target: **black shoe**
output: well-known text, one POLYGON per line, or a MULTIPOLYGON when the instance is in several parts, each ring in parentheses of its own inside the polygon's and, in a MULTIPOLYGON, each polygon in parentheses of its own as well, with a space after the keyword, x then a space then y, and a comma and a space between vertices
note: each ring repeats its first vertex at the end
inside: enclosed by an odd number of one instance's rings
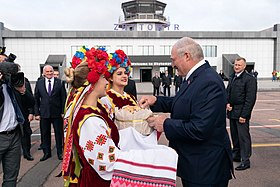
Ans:
POLYGON ((233 158, 233 162, 241 162, 241 158, 233 158))
POLYGON ((44 154, 44 155, 40 160, 40 161, 44 161, 51 157, 51 154, 44 154))
POLYGON ((62 154, 58 154, 58 158, 59 160, 63 160, 63 158, 62 154))
POLYGON ((245 164, 241 163, 240 165, 235 168, 235 170, 239 171, 249 169, 250 167, 250 165, 249 164, 245 164))
POLYGON ((28 155, 24 155, 24 158, 28 160, 29 161, 33 161, 34 159, 29 153, 28 155))

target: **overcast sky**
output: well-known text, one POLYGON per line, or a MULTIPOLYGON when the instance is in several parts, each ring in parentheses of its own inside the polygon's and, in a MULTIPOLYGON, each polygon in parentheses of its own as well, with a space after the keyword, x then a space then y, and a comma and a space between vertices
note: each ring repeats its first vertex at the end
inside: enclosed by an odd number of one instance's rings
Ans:
MULTIPOLYGON (((121 6, 121 2, 127 2, 128 0, 47 0, 1 0, 0 22, 3 22, 5 27, 12 30, 114 30, 114 24, 117 24, 120 16, 123 17, 121 6)), ((280 0, 160 0, 167 4, 164 14, 170 20, 171 26, 178 23, 180 31, 258 31, 266 29, 280 22, 280 0)))

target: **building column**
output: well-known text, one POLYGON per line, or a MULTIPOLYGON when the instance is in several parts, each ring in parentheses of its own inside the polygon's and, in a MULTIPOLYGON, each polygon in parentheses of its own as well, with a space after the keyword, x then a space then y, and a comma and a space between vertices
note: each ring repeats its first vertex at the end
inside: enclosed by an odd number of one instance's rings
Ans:
POLYGON ((4 29, 4 23, 0 22, 0 47, 4 47, 4 40, 2 34, 4 32, 2 32, 4 29))
POLYGON ((276 38, 274 48, 274 62, 273 66, 275 70, 279 71, 280 69, 280 24, 275 24, 277 25, 274 25, 273 31, 277 32, 276 33, 276 38))

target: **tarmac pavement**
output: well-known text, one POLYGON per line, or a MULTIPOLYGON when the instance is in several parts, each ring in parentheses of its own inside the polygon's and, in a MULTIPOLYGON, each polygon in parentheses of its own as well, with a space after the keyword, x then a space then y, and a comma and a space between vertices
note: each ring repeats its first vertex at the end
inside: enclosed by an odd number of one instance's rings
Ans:
MULTIPOLYGON (((280 119, 279 115, 280 107, 279 102, 280 104, 280 82, 273 82, 269 80, 258 80, 258 93, 257 102, 254 109, 251 121, 251 133, 253 145, 253 153, 251 159, 251 168, 244 171, 236 171, 235 173, 236 179, 232 179, 229 184, 230 187, 273 187, 280 186, 280 172, 279 168, 280 164, 280 148, 280 119)), ((20 173, 18 179, 18 186, 23 187, 35 187, 39 186, 48 187, 59 187, 63 186, 63 179, 60 177, 54 177, 60 172, 61 166, 61 162, 56 155, 54 136, 52 136, 52 157, 44 162, 39 161, 43 154, 43 152, 38 150, 40 144, 39 123, 34 120, 31 124, 33 132, 31 153, 34 158, 34 161, 28 161, 22 157, 20 173)), ((140 99, 142 95, 152 94, 153 90, 151 83, 136 83, 139 99, 140 99)), ((167 146, 168 142, 163 134, 158 142, 167 146)), ((178 187, 182 186, 179 177, 176 183, 178 187)), ((2 183, 2 166, 0 169, 0 183, 2 183)), ((174 95, 174 87, 172 86, 171 91, 171 95, 174 95)), ((238 162, 233 164, 237 166, 238 162)))

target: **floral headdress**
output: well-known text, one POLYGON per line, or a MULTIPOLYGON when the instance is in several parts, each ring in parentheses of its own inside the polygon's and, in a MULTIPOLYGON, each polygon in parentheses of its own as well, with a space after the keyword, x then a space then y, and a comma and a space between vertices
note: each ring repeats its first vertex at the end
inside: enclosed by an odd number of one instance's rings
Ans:
POLYGON ((86 53, 89 49, 84 46, 79 49, 81 50, 76 51, 76 52, 72 59, 71 66, 74 70, 82 61, 83 63, 86 59, 86 55, 85 55, 86 53))
POLYGON ((106 64, 108 70, 107 71, 105 75, 106 77, 110 77, 114 72, 116 70, 121 67, 125 68, 126 69, 126 73, 129 74, 131 71, 131 62, 127 56, 124 52, 125 51, 118 49, 120 50, 116 50, 114 53, 110 53, 109 56, 109 60, 106 64))
POLYGON ((88 79, 89 83, 94 84, 99 80, 100 76, 101 75, 106 73, 107 69, 106 63, 107 65, 109 58, 109 57, 105 49, 106 48, 96 48, 98 49, 93 48, 89 49, 83 46, 79 51, 78 50, 74 56, 73 56, 71 65, 74 70, 79 64, 80 64, 83 62, 88 62, 88 67, 90 70, 90 71, 87 76, 87 81, 88 79))

